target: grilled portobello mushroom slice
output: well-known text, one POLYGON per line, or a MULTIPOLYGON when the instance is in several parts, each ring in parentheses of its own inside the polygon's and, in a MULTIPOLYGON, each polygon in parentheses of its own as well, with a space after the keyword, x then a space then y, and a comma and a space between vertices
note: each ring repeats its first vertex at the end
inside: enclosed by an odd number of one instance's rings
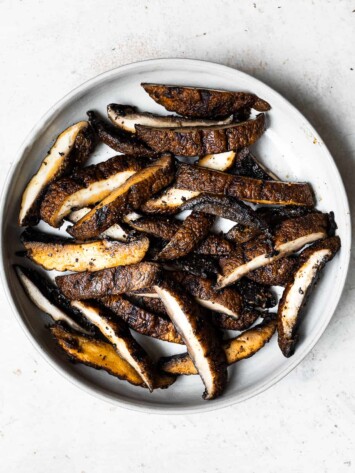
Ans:
POLYGON ((236 158, 233 165, 230 170, 232 174, 259 179, 266 180, 272 180, 276 181, 280 179, 271 171, 264 166, 251 152, 248 148, 243 148, 236 154, 236 158))
POLYGON ((191 298, 165 283, 159 285, 155 285, 154 288, 163 302, 170 317, 186 345, 190 356, 204 383, 206 389, 203 397, 208 400, 216 398, 223 393, 227 383, 227 368, 226 357, 218 334, 205 318, 202 317, 197 306, 191 298))
POLYGON ((156 153, 135 136, 121 129, 121 130, 115 126, 100 118, 96 112, 88 111, 87 113, 89 121, 100 141, 116 151, 126 155, 137 156, 148 158, 156 158, 156 153))
POLYGON ((255 227, 250 227, 250 226, 238 223, 234 226, 225 234, 225 238, 229 241, 238 244, 244 243, 254 238, 261 234, 261 230, 255 227))
POLYGON ((49 186, 42 203, 40 213, 43 220, 53 227, 59 227, 66 216, 74 209, 80 209, 84 207, 93 205, 107 197, 111 192, 121 185, 130 177, 138 171, 143 168, 144 164, 142 159, 124 156, 116 156, 104 162, 90 166, 78 171, 67 177, 58 180, 49 186))
POLYGON ((299 262, 290 280, 286 286, 279 304, 278 313, 278 342, 281 350, 285 357, 293 356, 298 339, 298 327, 302 317, 302 310, 313 287, 326 263, 332 259, 339 250, 341 245, 339 236, 335 236, 324 240, 317 242, 304 250, 299 257, 299 262))
POLYGON ((204 277, 206 278, 211 277, 215 277, 219 272, 219 268, 218 259, 214 257, 210 256, 200 255, 194 253, 190 253, 187 257, 179 259, 169 263, 170 267, 177 270, 185 271, 194 275, 204 277))
POLYGON ((232 197, 213 194, 202 194, 190 200, 182 205, 181 209, 184 210, 192 209, 195 211, 203 212, 240 223, 249 227, 258 229, 259 232, 268 230, 268 227, 265 221, 263 221, 251 207, 232 197))
POLYGON ((274 205, 296 205, 310 207, 314 206, 314 195, 311 186, 307 183, 295 183, 279 181, 268 181, 229 174, 197 166, 183 163, 179 165, 174 187, 178 189, 186 190, 203 193, 225 195, 242 200, 260 204, 274 205))
POLYGON ((57 179, 69 173, 73 170, 83 165, 93 150, 95 143, 95 137, 93 131, 88 122, 82 121, 69 127, 60 134, 50 149, 47 155, 43 160, 38 170, 28 183, 22 196, 21 206, 19 216, 19 225, 24 226, 38 224, 40 217, 40 205, 47 186, 57 179))
MULTIPOLYGON (((228 365, 235 363, 243 359, 249 358, 259 351, 271 338, 275 332, 276 328, 276 319, 273 317, 269 317, 256 326, 246 331, 234 338, 224 341, 223 345, 228 365)), ((172 374, 179 375, 193 375, 198 374, 193 362, 188 353, 181 354, 160 358, 159 365, 162 371, 172 374)))
POLYGON ((161 271, 158 264, 147 262, 143 262, 134 265, 117 267, 103 270, 91 273, 87 272, 77 273, 66 275, 56 277, 56 283, 63 294, 69 299, 73 300, 98 299, 110 295, 122 294, 127 292, 131 292, 150 287, 158 282, 161 276, 161 271))
POLYGON ((161 105, 168 110, 179 114, 183 116, 194 118, 223 118, 242 110, 250 108, 264 112, 270 110, 270 105, 265 101, 261 99, 254 94, 245 92, 236 92, 223 90, 160 84, 142 83, 141 85, 154 101, 161 105))
POLYGON ((91 301, 72 301, 72 306, 81 311, 84 316, 94 325, 98 328, 102 335, 110 341, 117 352, 123 359, 129 363, 140 376, 150 391, 153 391, 154 385, 155 370, 152 362, 147 354, 144 350, 132 336, 125 323, 120 319, 110 316, 112 315, 91 301))
POLYGON ((292 275, 296 265, 297 265, 298 259, 296 256, 288 256, 275 261, 270 264, 257 269, 248 273, 247 277, 251 280, 258 283, 267 285, 272 286, 285 286, 289 280, 292 275))
POLYGON ((169 242, 156 257, 157 260, 174 260, 185 256, 191 252, 206 236, 214 221, 214 217, 205 213, 193 211, 183 222, 173 237, 169 242))
POLYGON ((202 167, 213 169, 219 171, 226 171, 233 167, 236 157, 237 153, 234 151, 228 151, 222 153, 210 154, 203 156, 199 158, 196 164, 202 167))
POLYGON ((137 293, 134 292, 125 294, 125 297, 135 305, 147 311, 160 316, 165 319, 170 320, 164 305, 158 296, 152 288, 155 297, 151 297, 151 294, 148 293, 147 295, 143 292, 138 291, 137 293))
POLYGON ((214 256, 225 256, 231 254, 234 250, 234 246, 227 240, 223 236, 219 235, 214 235, 212 234, 207 236, 205 240, 196 247, 194 251, 197 255, 214 256))
MULTIPOLYGON (((141 334, 169 342, 183 344, 181 337, 176 330, 172 322, 169 320, 142 308, 134 304, 119 294, 114 296, 108 296, 101 299, 100 302, 127 323, 130 328, 141 334)), ((153 299, 158 301, 160 299, 153 299)))
POLYGON ((175 169, 174 158, 169 155, 165 155, 145 168, 139 171, 132 176, 124 183, 110 194, 97 205, 68 231, 74 237, 80 239, 85 239, 94 238, 98 236, 116 222, 119 218, 133 210, 137 210, 142 204, 153 195, 171 183, 175 175, 175 169))
POLYGON ((251 327, 256 321, 259 317, 265 315, 261 311, 261 313, 254 309, 248 308, 244 308, 241 313, 239 317, 237 318, 221 313, 211 313, 213 323, 221 329, 227 330, 242 331, 247 329, 251 327))
MULTIPOLYGON (((118 378, 129 382, 129 383, 137 386, 146 387, 141 377, 133 367, 119 355, 112 345, 96 338, 82 335, 75 331, 66 329, 56 324, 50 327, 50 331, 58 344, 64 351, 72 362, 82 363, 90 367, 97 369, 101 369, 118 378)), ((155 378, 155 388, 167 388, 175 382, 176 377, 163 373, 158 373, 155 378)))
POLYGON ((82 333, 88 333, 92 332, 91 328, 83 318, 80 313, 72 307, 69 300, 61 293, 57 287, 53 285, 45 275, 39 273, 35 270, 18 265, 17 264, 14 268, 23 288, 30 299, 39 309, 48 315, 56 322, 64 323, 73 329, 82 333))
POLYGON ((234 120, 232 116, 220 121, 212 120, 193 120, 175 116, 163 116, 145 112, 139 112, 136 107, 118 104, 110 104, 107 108, 108 117, 114 125, 121 129, 131 133, 136 133, 135 126, 138 125, 150 126, 159 128, 170 127, 185 127, 204 126, 223 125, 230 124, 234 120))
POLYGON ((85 242, 78 242, 71 239, 60 238, 34 231, 25 230, 21 236, 21 240, 26 250, 26 255, 37 264, 48 270, 67 271, 97 271, 103 269, 132 264, 140 262, 144 257, 149 247, 149 239, 143 236, 125 243, 106 239, 102 239, 85 242))
POLYGON ((136 230, 147 234, 151 235, 156 238, 160 238, 168 241, 172 239, 181 227, 182 222, 173 218, 157 217, 142 216, 137 219, 131 220, 125 220, 127 224, 136 230))
POLYGON ((198 127, 161 128, 136 125, 136 134, 138 138, 144 142, 157 153, 170 152, 176 155, 190 157, 207 154, 222 153, 239 149, 251 145, 256 142, 265 131, 265 114, 260 114, 257 118, 239 123, 220 126, 198 127))
POLYGON ((242 278, 233 286, 241 295, 246 305, 252 308, 256 308, 265 309, 271 308, 277 305, 277 299, 271 290, 269 286, 251 280, 246 278, 242 278))
POLYGON ((223 274, 218 276, 216 287, 220 289, 231 284, 247 274, 251 271, 274 262, 299 250, 305 245, 324 238, 328 237, 329 219, 329 215, 318 212, 301 217, 282 221, 275 231, 272 240, 261 235, 256 238, 236 247, 235 253, 229 258, 220 258, 220 265, 223 274))

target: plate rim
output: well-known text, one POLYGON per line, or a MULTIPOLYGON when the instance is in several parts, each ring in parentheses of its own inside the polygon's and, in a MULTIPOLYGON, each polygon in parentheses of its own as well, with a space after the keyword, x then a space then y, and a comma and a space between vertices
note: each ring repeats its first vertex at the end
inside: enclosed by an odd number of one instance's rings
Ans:
POLYGON ((0 223, 1 221, 0 242, 1 250, 0 254, 1 274, 1 280, 7 300, 13 314, 26 336, 41 355, 56 372, 80 389, 96 398, 125 409, 152 414, 178 415, 208 412, 228 407, 245 401, 265 391, 277 383, 297 367, 312 350, 325 331, 336 310, 343 292, 348 273, 351 251, 351 221, 349 201, 342 178, 334 159, 325 143, 308 119, 290 102, 282 95, 267 84, 251 75, 237 69, 219 63, 197 59, 179 58, 162 58, 137 61, 110 69, 91 78, 76 87, 57 101, 40 118, 31 129, 14 155, 14 159, 8 169, 1 194, 0 223), (342 270, 339 285, 340 289, 338 295, 334 298, 329 314, 301 352, 273 376, 269 378, 259 385, 236 398, 225 399, 222 397, 212 402, 207 402, 198 406, 168 406, 164 407, 152 405, 142 404, 134 400, 125 400, 117 398, 112 394, 105 393, 98 387, 94 387, 84 380, 78 378, 63 367, 43 349, 39 341, 31 334, 19 312, 12 296, 6 274, 3 241, 4 223, 3 219, 6 201, 6 196, 11 185, 13 175, 25 152, 27 147, 46 122, 75 96, 91 88, 96 84, 109 79, 119 71, 128 71, 143 64, 152 67, 162 65, 168 67, 178 63, 184 63, 188 66, 189 64, 203 68, 205 66, 209 68, 209 72, 216 70, 230 74, 236 72, 267 88, 270 93, 274 94, 296 115, 307 125, 316 139, 322 142, 325 155, 338 181, 338 188, 345 211, 345 226, 348 230, 342 241, 342 250, 346 252, 345 264, 342 270))

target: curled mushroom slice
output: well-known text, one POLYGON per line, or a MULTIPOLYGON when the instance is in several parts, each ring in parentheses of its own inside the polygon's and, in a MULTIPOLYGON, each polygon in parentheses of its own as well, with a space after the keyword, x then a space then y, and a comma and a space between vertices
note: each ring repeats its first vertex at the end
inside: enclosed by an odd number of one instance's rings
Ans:
POLYGON ((183 344, 181 337, 177 332, 172 322, 169 320, 131 303, 129 300, 119 295, 108 296, 101 299, 102 304, 126 322, 130 328, 141 334, 165 341, 169 342, 183 344))
POLYGON ((261 99, 254 94, 246 92, 239 92, 216 89, 170 85, 146 83, 142 83, 141 85, 151 98, 168 110, 187 117, 208 118, 225 117, 247 108, 253 108, 259 111, 266 111, 270 110, 270 105, 265 101, 261 99))
POLYGON ((335 236, 316 243, 305 249, 299 256, 299 262, 292 276, 292 279, 286 286, 279 304, 278 313, 278 340, 280 348, 285 357, 293 356, 298 339, 297 331, 300 321, 304 305, 321 271, 327 262, 331 260, 340 249, 340 241, 339 237, 335 236))
POLYGON ((175 175, 175 171, 174 158, 169 155, 165 155, 148 166, 136 173, 120 186, 112 192, 72 227, 68 230, 71 235, 79 239, 85 239, 94 238, 98 236, 116 222, 119 218, 133 210, 137 209, 148 199, 154 194, 171 183, 175 175))
POLYGON ((185 127, 202 126, 225 125, 231 123, 233 118, 232 116, 225 119, 217 121, 215 120, 193 120, 175 116, 163 116, 145 112, 139 112, 136 107, 117 104, 110 104, 107 108, 108 117, 114 125, 128 132, 132 133, 136 133, 135 126, 140 125, 156 127, 185 127))
POLYGON ((91 299, 96 299, 110 295, 121 294, 135 291, 150 287, 158 282, 161 276, 161 271, 158 264, 147 262, 142 262, 128 266, 120 266, 91 273, 87 272, 75 273, 56 277, 56 282, 59 288, 67 298, 72 300, 91 299))
POLYGON ((236 247, 236 250, 232 256, 228 258, 221 258, 220 263, 222 271, 222 275, 218 276, 217 283, 217 288, 222 288, 227 286, 238 280, 243 276, 256 269, 272 263, 299 250, 305 245, 324 238, 328 237, 329 219, 328 214, 323 214, 318 212, 293 219, 283 221, 275 231, 272 240, 261 235, 256 238, 236 247))
MULTIPOLYGON (((74 331, 65 329, 61 326, 57 324, 50 327, 51 332, 58 344, 67 355, 72 362, 77 362, 97 369, 101 369, 118 378, 136 386, 147 387, 136 370, 124 359, 120 356, 111 344, 98 339, 80 334, 74 331)), ((164 389, 173 384, 176 378, 167 374, 159 373, 155 378, 155 387, 164 389)))
MULTIPOLYGON (((252 356, 260 350, 271 338, 275 332, 276 328, 276 321, 275 317, 270 317, 265 319, 260 324, 246 331, 234 338, 224 341, 223 345, 228 365, 232 364, 252 356)), ((197 370, 191 358, 187 352, 182 354, 174 355, 169 357, 161 358, 159 362, 160 368, 165 372, 177 375, 193 375, 198 374, 197 370)))
POLYGON ((193 250, 206 236, 214 221, 215 218, 205 213, 193 211, 183 222, 177 232, 169 242, 155 258, 159 260, 174 260, 185 256, 193 250))
POLYGON ((98 136, 99 140, 114 150, 122 153, 126 155, 139 156, 149 158, 156 157, 156 153, 149 148, 146 144, 142 142, 135 136, 123 130, 119 129, 113 125, 99 118, 98 114, 92 111, 87 112, 90 123, 98 136))
POLYGON ((218 335, 213 328, 199 313, 198 308, 188 296, 179 292, 166 284, 153 287, 163 302, 170 317, 180 334, 186 345, 189 353, 197 370, 203 381, 206 389, 204 395, 204 399, 213 399, 222 394, 226 386, 227 380, 227 368, 225 354, 221 345, 218 335))
POLYGON ((85 168, 57 181, 49 186, 41 205, 41 218, 53 227, 58 227, 66 216, 74 209, 80 209, 84 207, 93 205, 107 197, 111 192, 121 185, 130 177, 143 167, 143 162, 141 159, 124 156, 116 156, 104 162, 94 165, 85 168))
POLYGON ((73 329, 83 333, 90 333, 82 319, 82 318, 75 309, 71 307, 70 302, 45 276, 41 275, 34 270, 17 265, 14 267, 18 277, 25 291, 32 302, 42 311, 51 317, 56 322, 63 322, 73 329))
POLYGON ((85 301, 72 301, 72 306, 81 311, 84 316, 94 325, 98 328, 104 337, 110 341, 119 355, 135 369, 151 392, 154 388, 154 368, 152 363, 147 354, 139 344, 135 341, 126 325, 119 319, 115 319, 99 307, 92 303, 85 301))
POLYGON ((95 141, 93 132, 88 122, 82 121, 71 126, 65 130, 59 135, 41 164, 38 170, 28 183, 22 196, 21 207, 19 215, 19 225, 23 226, 28 225, 36 225, 39 220, 39 211, 42 198, 47 187, 50 183, 84 164, 94 147, 95 141))
POLYGON ((28 257, 37 264, 48 270, 67 271, 96 271, 107 268, 118 266, 128 265, 140 262, 145 255, 149 247, 149 239, 146 237, 141 237, 126 243, 111 240, 103 239, 85 242, 77 242, 71 239, 56 238, 51 235, 33 231, 25 231, 21 237, 22 242, 26 249, 28 257))
POLYGON ((265 114, 260 114, 254 119, 239 123, 234 123, 221 126, 167 128, 149 127, 141 125, 136 125, 136 134, 139 139, 147 144, 147 146, 158 153, 169 152, 179 156, 192 157, 199 155, 221 153, 236 150, 255 143, 265 131, 265 114))
POLYGON ((181 226, 181 221, 172 218, 143 216, 135 220, 128 219, 124 219, 126 223, 136 230, 146 233, 155 237, 160 238, 166 240, 171 240, 177 232, 181 226))

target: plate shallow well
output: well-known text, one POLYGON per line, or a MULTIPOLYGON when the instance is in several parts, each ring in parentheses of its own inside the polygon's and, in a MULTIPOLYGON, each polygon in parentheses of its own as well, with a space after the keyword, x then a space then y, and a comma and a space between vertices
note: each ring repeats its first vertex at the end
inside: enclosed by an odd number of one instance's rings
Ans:
MULTIPOLYGON (((239 71, 213 63, 180 59, 163 59, 136 63, 118 68, 103 74, 80 86, 51 108, 30 133, 16 157, 16 162, 8 178, 7 186, 3 193, 1 243, 4 287, 11 305, 18 320, 30 339, 52 366, 70 381, 92 394, 126 408, 159 413, 181 413, 211 410, 240 402, 257 394, 274 384, 293 369, 309 352, 323 333, 337 306, 345 281, 350 255, 350 220, 348 203, 340 175, 328 150, 317 133, 304 117, 285 99, 263 83, 239 71), (307 306, 304 320, 301 327, 301 338, 294 357, 285 359, 278 348, 276 337, 256 355, 229 368, 229 383, 225 394, 219 399, 209 402, 202 400, 203 384, 198 376, 183 377, 167 390, 156 390, 152 395, 146 390, 132 386, 105 373, 81 365, 69 363, 53 341, 49 332, 45 327, 49 320, 30 303, 16 278, 12 265, 20 260, 14 254, 21 246, 18 238, 21 232, 17 225, 17 219, 21 195, 26 184, 36 169, 51 144, 59 132, 75 122, 86 118, 86 111, 92 109, 105 113, 107 104, 114 102, 134 105, 143 110, 164 114, 164 109, 151 100, 140 86, 140 82, 152 82, 210 87, 223 89, 251 91, 269 102, 273 109, 267 114, 268 130, 253 149, 256 155, 282 179, 310 182, 315 190, 319 210, 334 211, 342 244, 341 252, 328 264, 318 285, 307 306)), ((182 347, 149 340, 139 335, 139 341, 155 356, 184 351, 182 347)), ((114 156, 116 152, 101 144, 89 162, 93 163, 114 156)))

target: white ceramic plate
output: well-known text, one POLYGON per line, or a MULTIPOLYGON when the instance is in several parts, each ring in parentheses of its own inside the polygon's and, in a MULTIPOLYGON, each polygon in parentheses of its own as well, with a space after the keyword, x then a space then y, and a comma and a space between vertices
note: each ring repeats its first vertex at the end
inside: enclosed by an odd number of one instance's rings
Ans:
MULTIPOLYGON (((51 365, 76 385, 97 396, 121 406, 148 412, 181 413, 212 410, 239 402, 251 397, 271 386, 292 370, 309 352, 323 333, 337 306, 345 281, 350 255, 350 222, 348 202, 340 175, 329 152, 317 133, 304 117, 285 99, 266 85, 250 76, 236 70, 212 63, 190 60, 163 59, 130 64, 105 73, 80 86, 55 105, 38 123, 22 145, 3 196, 1 244, 3 264, 3 275, 5 290, 18 320, 31 340, 51 365), (328 266, 307 307, 307 313, 301 327, 301 338, 294 356, 289 359, 283 357, 277 345, 276 337, 263 349, 252 358, 238 363, 229 369, 230 380, 225 394, 217 400, 208 402, 201 399, 203 387, 199 376, 183 377, 167 390, 157 390, 151 395, 147 390, 134 387, 107 374, 84 366, 70 364, 57 348, 45 326, 48 321, 28 300, 19 284, 11 265, 18 261, 14 254, 20 248, 17 218, 22 191, 58 133, 74 122, 85 119, 87 110, 96 109, 104 114, 108 103, 115 102, 135 105, 143 110, 164 113, 164 109, 151 100, 140 86, 143 81, 251 91, 271 103, 273 109, 268 114, 268 130, 254 148, 256 155, 282 179, 308 181, 313 185, 320 210, 334 210, 342 243, 342 250, 328 266)), ((163 354, 182 351, 181 347, 161 342, 154 342, 155 350, 163 354)), ((101 144, 90 162, 94 162, 113 156, 115 152, 101 144)), ((138 337, 150 349, 150 341, 145 337, 138 337)))

